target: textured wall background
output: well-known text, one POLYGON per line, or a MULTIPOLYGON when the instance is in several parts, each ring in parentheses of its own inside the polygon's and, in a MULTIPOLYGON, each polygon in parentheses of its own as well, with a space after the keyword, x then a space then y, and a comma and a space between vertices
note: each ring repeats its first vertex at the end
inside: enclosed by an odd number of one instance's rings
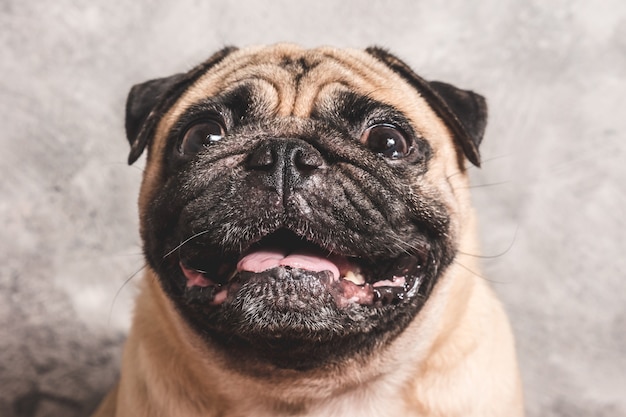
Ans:
POLYGON ((0 416, 85 416, 114 381, 137 278, 123 285, 142 264, 135 205, 142 165, 126 167, 127 144, 123 132, 123 104, 131 84, 188 69, 225 44, 244 45, 288 40, 310 46, 325 44, 359 47, 375 44, 389 47, 427 78, 445 80, 487 95, 492 115, 483 148, 484 168, 473 172, 475 202, 480 213, 485 255, 485 274, 507 305, 517 337, 529 416, 626 416, 626 98, 626 3, 620 0, 597 1, 449 0, 366 2, 354 0, 308 2, 239 0, 158 2, 145 0, 95 1, 58 0, 54 2, 1 0, 0 13, 0 416))

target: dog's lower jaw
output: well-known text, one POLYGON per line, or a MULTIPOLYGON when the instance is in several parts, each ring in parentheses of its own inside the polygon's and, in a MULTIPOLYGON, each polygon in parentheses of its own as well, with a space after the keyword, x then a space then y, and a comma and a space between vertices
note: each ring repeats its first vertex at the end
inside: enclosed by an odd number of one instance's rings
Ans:
POLYGON ((117 388, 96 412, 95 417, 177 416, 181 417, 306 416, 379 417, 383 416, 522 417, 521 392, 517 368, 510 366, 515 360, 511 331, 501 306, 485 283, 454 263, 442 278, 435 291, 461 294, 456 297, 436 297, 424 306, 424 310, 389 348, 383 358, 373 358, 368 370, 359 367, 352 380, 350 370, 330 377, 307 375, 299 379, 284 375, 270 380, 242 378, 224 368, 224 363, 218 354, 211 356, 203 340, 192 331, 177 314, 150 270, 145 278, 136 309, 133 327, 125 347, 121 378, 117 388), (420 344, 419 340, 431 340, 429 344, 420 344), (467 386, 479 384, 481 389, 467 386))

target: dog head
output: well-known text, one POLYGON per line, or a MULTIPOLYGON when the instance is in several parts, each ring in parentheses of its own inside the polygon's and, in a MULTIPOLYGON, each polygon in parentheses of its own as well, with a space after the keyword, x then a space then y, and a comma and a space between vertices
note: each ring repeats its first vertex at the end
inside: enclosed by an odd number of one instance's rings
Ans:
POLYGON ((364 358, 390 343, 415 319, 456 255, 468 202, 464 173, 465 159, 479 165, 478 148, 486 122, 486 104, 481 96, 443 83, 424 81, 398 59, 377 47, 363 51, 322 48, 307 51, 291 44, 238 50, 228 47, 189 72, 140 84, 132 88, 127 104, 126 130, 131 145, 130 164, 147 148, 148 154, 140 200, 141 232, 148 264, 180 316, 210 345, 239 364, 262 363, 281 368, 306 369, 333 366, 349 358, 364 358))

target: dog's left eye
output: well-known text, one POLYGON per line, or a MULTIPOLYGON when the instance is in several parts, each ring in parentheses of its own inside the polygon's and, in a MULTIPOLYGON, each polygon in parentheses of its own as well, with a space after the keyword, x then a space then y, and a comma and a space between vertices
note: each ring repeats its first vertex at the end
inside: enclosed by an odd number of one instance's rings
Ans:
POLYGON ((408 155, 411 149, 409 142, 404 133, 394 126, 389 124, 377 124, 367 129, 362 135, 361 142, 367 146, 374 152, 385 157, 392 159, 399 159, 408 155))
POLYGON ((179 148, 180 153, 186 155, 192 155, 200 152, 203 148, 221 140, 225 133, 223 126, 219 122, 211 120, 205 120, 192 126, 185 132, 179 148))

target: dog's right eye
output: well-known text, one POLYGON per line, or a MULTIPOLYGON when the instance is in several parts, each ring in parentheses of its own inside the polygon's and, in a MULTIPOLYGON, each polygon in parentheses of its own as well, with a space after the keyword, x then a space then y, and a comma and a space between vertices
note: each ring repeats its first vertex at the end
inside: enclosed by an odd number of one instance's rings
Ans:
POLYGON ((400 159, 406 157, 412 150, 408 138, 398 128, 390 124, 377 124, 364 131, 361 141, 369 147, 373 152, 390 159, 400 159))
POLYGON ((205 120, 191 126, 185 133, 179 147, 180 153, 184 155, 193 155, 199 152, 206 147, 220 141, 225 134, 225 130, 219 122, 212 120, 205 120))

